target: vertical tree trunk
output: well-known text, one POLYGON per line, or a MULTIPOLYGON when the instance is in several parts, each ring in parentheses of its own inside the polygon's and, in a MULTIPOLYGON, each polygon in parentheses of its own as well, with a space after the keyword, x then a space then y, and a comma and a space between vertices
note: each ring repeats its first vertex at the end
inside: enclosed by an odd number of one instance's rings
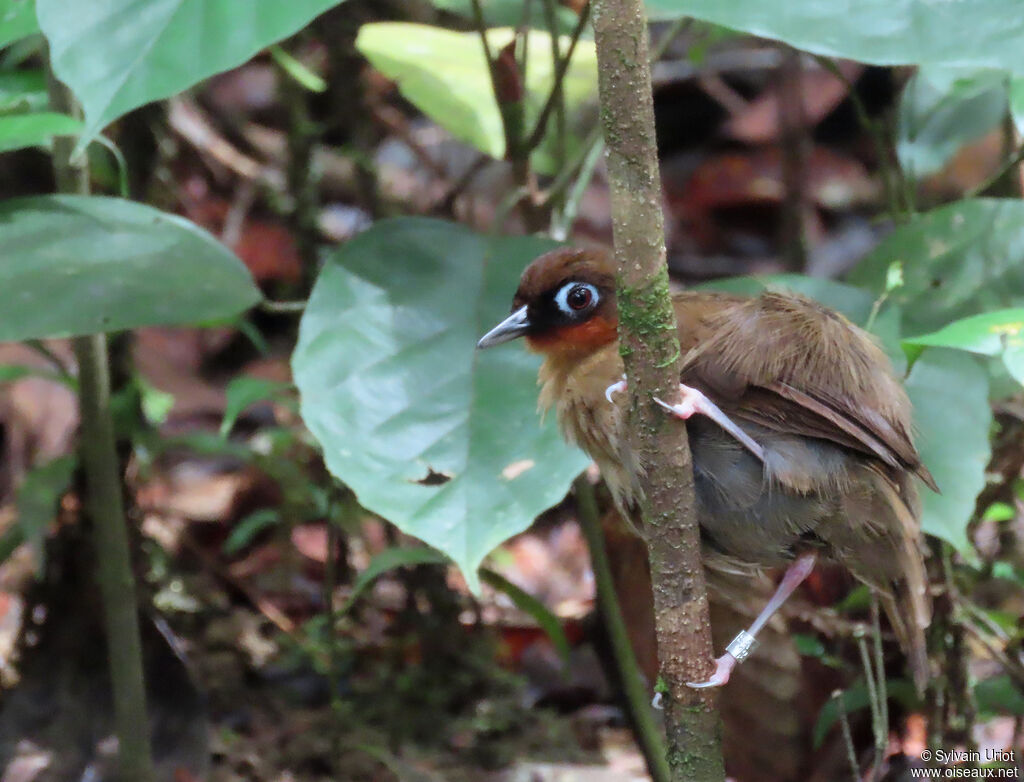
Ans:
POLYGON ((711 673, 712 647, 694 498, 691 459, 684 427, 651 402, 655 395, 667 400, 678 399, 680 352, 668 284, 648 51, 648 33, 642 0, 593 0, 602 123, 606 140, 616 258, 620 341, 631 393, 630 438, 645 470, 642 480, 645 498, 642 508, 652 571, 661 674, 668 691, 665 701, 670 768, 676 782, 719 782, 725 778, 720 746, 720 723, 711 693, 687 688, 685 682, 707 678, 711 673))

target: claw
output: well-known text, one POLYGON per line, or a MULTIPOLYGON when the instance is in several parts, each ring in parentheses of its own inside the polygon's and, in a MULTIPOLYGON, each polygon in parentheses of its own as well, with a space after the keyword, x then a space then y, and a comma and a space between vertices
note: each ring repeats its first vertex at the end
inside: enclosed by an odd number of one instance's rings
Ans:
POLYGON ((605 391, 605 397, 610 404, 614 404, 613 394, 620 392, 625 391, 627 387, 627 383, 624 375, 622 379, 608 386, 605 391))
POLYGON ((686 685, 691 688, 699 689, 723 686, 728 682, 732 672, 737 663, 737 659, 730 653, 727 653, 716 660, 716 668, 714 672, 706 681, 700 682, 687 682, 686 685))
POLYGON ((654 401, 681 419, 685 420, 697 413, 703 414, 714 421, 759 459, 764 462, 764 451, 761 445, 755 441, 699 390, 680 383, 679 389, 682 397, 680 403, 676 405, 671 405, 656 397, 654 401))

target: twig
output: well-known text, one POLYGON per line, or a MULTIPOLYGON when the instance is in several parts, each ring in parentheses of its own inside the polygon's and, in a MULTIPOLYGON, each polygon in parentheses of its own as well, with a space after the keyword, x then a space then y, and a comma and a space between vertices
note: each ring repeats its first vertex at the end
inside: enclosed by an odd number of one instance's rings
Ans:
POLYGON ((616 259, 620 349, 629 381, 630 403, 627 438, 639 462, 640 504, 651 568, 661 673, 668 690, 665 713, 672 780, 722 781, 725 775, 720 746, 720 722, 711 693, 686 687, 686 682, 701 681, 711 675, 712 649, 708 606, 695 509, 692 464, 685 427, 665 416, 651 398, 678 398, 680 355, 666 261, 661 188, 656 147, 646 19, 642 0, 593 0, 601 115, 607 147, 607 164, 616 259))
POLYGON ((960 616, 959 620, 962 625, 986 650, 993 659, 1001 665, 1009 676, 1015 681, 1018 688, 1024 693, 1024 663, 1014 658, 1003 649, 1001 649, 992 641, 990 636, 983 632, 979 626, 965 616, 960 616))
POLYGON ((168 122, 173 130, 191 143, 196 148, 237 175, 259 182, 278 192, 284 191, 286 186, 285 178, 280 171, 264 165, 240 152, 213 128, 193 102, 182 98, 177 98, 169 101, 168 122))
POLYGON ((845 747, 847 752, 847 757, 851 770, 853 782, 861 782, 858 763, 857 763, 855 747, 853 741, 850 725, 843 698, 843 692, 840 690, 835 690, 832 694, 832 698, 836 702, 837 712, 845 747))
MULTIPOLYGON (((553 215, 551 232, 555 239, 564 239, 570 232, 582 198, 604 150, 604 140, 601 125, 597 122, 582 144, 575 160, 567 166, 562 168, 541 200, 542 208, 548 208, 560 199, 564 191, 569 190, 560 215, 553 215)), ((693 22, 692 18, 684 17, 674 21, 651 50, 650 61, 652 66, 663 57, 673 40, 691 27, 693 22)))
MULTIPOLYGON (((79 445, 86 486, 85 505, 93 527, 97 574, 102 599, 108 661, 113 694, 114 716, 118 745, 118 769, 122 778, 140 782, 149 782, 154 779, 137 598, 124 504, 121 470, 116 445, 112 412, 107 338, 104 333, 73 338, 72 345, 78 366, 78 387, 81 428, 79 445)), ((87 163, 77 164, 73 158, 74 140, 58 137, 54 142, 53 161, 58 192, 89 195, 90 187, 87 163)), ((80 110, 71 92, 53 76, 47 63, 50 103, 54 111, 80 117, 80 110)))
MULTIPOLYGON (((557 92, 555 99, 556 142, 554 155, 556 162, 556 169, 560 170, 565 165, 566 145, 566 109, 564 91, 564 77, 555 81, 554 88, 557 92)), ((560 39, 557 22, 557 11, 556 0, 544 0, 544 5, 546 24, 549 33, 553 63, 553 73, 557 73, 562 61, 560 49, 560 39)), ((567 70, 571 53, 565 60, 567 70)), ((585 13, 581 10, 580 17, 585 13)))
MULTIPOLYGON (((524 146, 527 151, 531 151, 537 148, 542 140, 544 135, 548 119, 558 100, 561 93, 562 84, 581 34, 589 18, 591 3, 587 2, 580 11, 576 25, 571 35, 568 49, 564 57, 558 59, 551 90, 539 115, 533 131, 527 138, 524 146)), ((556 46, 554 36, 551 45, 556 46)))
POLYGON ((871 118, 865 105, 856 90, 856 86, 842 71, 831 58, 819 55, 812 55, 817 62, 845 85, 859 123, 868 133, 875 149, 889 211, 893 219, 898 219, 905 214, 905 205, 901 205, 899 199, 901 190, 897 185, 896 179, 902 177, 902 172, 892 164, 892 159, 885 134, 876 121, 871 118), (898 176, 892 177, 895 168, 898 176))
POLYGON ((25 340, 24 344, 48 361, 65 382, 73 379, 73 375, 70 369, 60 357, 41 340, 37 339, 25 340))
POLYGON ((272 314, 300 314, 304 311, 308 304, 307 300, 285 301, 274 301, 262 299, 258 305, 260 309, 272 314))
POLYGON ((887 734, 886 726, 882 725, 882 712, 875 672, 866 640, 866 630, 862 626, 856 638, 864 672, 872 721, 872 730, 874 741, 875 754, 872 764, 872 773, 871 782, 877 780, 885 747, 884 738, 887 734))
POLYGON ((601 618, 608 634, 630 716, 636 731, 636 736, 645 756, 653 782, 669 782, 671 776, 660 732, 653 718, 652 709, 622 613, 616 592, 593 487, 583 474, 576 479, 574 486, 580 526, 588 545, 601 618))
POLYGON ((888 742, 889 724, 889 716, 887 686, 883 650, 878 599, 876 594, 872 590, 870 608, 871 632, 873 641, 874 661, 878 697, 879 723, 882 730, 875 738, 875 755, 873 767, 873 780, 878 779, 881 771, 881 765, 888 742))

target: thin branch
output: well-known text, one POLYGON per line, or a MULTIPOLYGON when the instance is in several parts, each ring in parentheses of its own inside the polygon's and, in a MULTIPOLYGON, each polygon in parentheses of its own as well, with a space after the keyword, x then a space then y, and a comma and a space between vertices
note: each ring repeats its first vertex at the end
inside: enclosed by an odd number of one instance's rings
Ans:
MULTIPOLYGON (((86 489, 85 506, 92 525, 98 581, 101 594, 118 748, 117 763, 121 778, 146 782, 154 779, 137 598, 124 505, 121 470, 116 445, 111 407, 110 369, 106 334, 74 337, 72 344, 78 368, 78 388, 81 429, 79 444, 86 489)), ((58 192, 87 196, 91 192, 87 163, 77 164, 73 157, 74 140, 57 138, 54 142, 53 164, 58 192)), ((50 104, 55 111, 80 117, 80 109, 70 90, 56 79, 48 69, 50 104)))
MULTIPOLYGON (((588 1, 580 11, 576 25, 571 35, 569 47, 564 57, 559 59, 554 77, 552 88, 539 115, 533 131, 528 137, 524 145, 526 150, 531 151, 537 148, 543 139, 549 117, 558 101, 561 94, 562 84, 581 34, 589 18, 591 5, 588 1)), ((552 46, 557 46, 553 37, 552 46)))
POLYGON ((848 716, 843 698, 843 692, 837 689, 833 692, 831 697, 836 703, 838 719, 840 724, 848 761, 850 766, 853 782, 861 782, 858 763, 850 725, 848 716))
MULTIPOLYGON (((556 79, 553 86, 554 92, 552 96, 555 100, 556 146, 554 155, 557 169, 561 169, 565 164, 566 142, 566 109, 563 79, 556 79)), ((560 50, 560 39, 557 21, 557 9, 556 0, 543 0, 547 28, 550 38, 551 52, 553 60, 553 73, 557 73, 563 61, 560 50)), ((564 60, 567 72, 571 52, 564 60)), ((583 16, 582 9, 579 17, 583 16)))
POLYGON ((588 545, 601 618, 608 634, 630 716, 635 727, 636 737, 643 750, 653 782, 669 782, 671 778, 663 741, 653 717, 651 705, 642 678, 642 674, 631 643, 616 592, 593 487, 584 474, 574 484, 578 510, 578 520, 588 545))

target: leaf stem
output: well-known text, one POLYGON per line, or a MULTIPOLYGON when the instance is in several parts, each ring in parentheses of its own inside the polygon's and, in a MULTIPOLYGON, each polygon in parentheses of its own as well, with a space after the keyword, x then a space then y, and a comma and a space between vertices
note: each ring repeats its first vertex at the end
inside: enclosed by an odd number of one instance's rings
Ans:
MULTIPOLYGON (((556 105, 561 99, 564 78, 566 74, 582 31, 589 19, 591 3, 587 2, 580 11, 576 25, 570 37, 570 43, 565 56, 557 59, 552 88, 539 115, 533 131, 528 137, 524 145, 526 150, 532 151, 538 147, 543 139, 549 117, 556 105)), ((557 49, 557 35, 552 35, 552 49, 557 49)))
MULTIPOLYGON (((86 486, 85 505, 93 527, 97 574, 103 602, 108 661, 112 685, 120 778, 134 782, 150 782, 154 779, 137 600, 126 521, 119 462, 116 450, 110 395, 110 374, 106 334, 74 337, 72 344, 79 370, 80 446, 86 486)), ((72 161, 73 140, 57 138, 54 142, 53 162, 58 192, 88 195, 90 187, 87 166, 72 161)), ((48 71, 50 102, 54 110, 74 116, 80 113, 71 92, 48 71)))
POLYGON ((575 479, 574 488, 580 526, 588 545, 600 614, 609 638, 630 717, 635 727, 638 742, 647 761, 653 782, 668 782, 672 779, 662 738, 653 716, 650 700, 619 604, 605 543, 593 486, 584 475, 575 479))

